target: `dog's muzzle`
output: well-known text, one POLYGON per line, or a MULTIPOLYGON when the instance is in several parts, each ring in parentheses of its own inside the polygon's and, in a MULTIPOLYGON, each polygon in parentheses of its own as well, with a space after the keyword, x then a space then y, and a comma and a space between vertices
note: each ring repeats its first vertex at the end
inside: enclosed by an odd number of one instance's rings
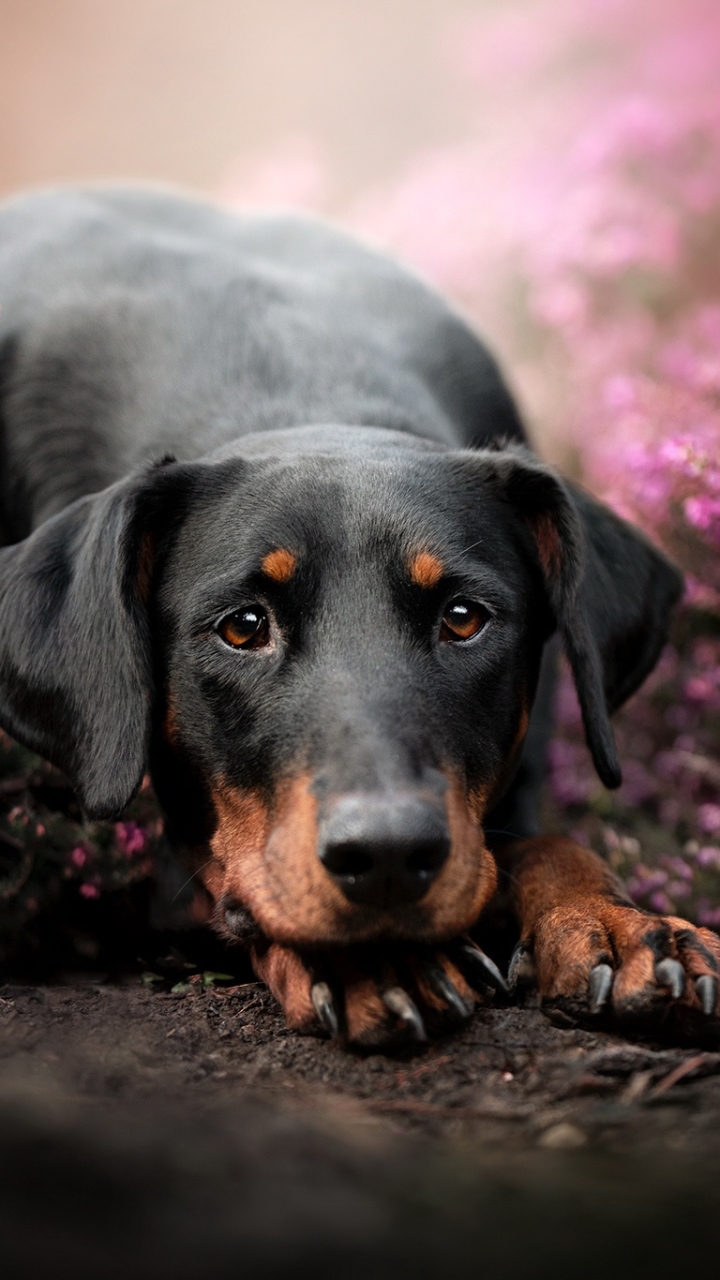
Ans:
POLYGON ((414 903, 423 897, 447 860, 450 850, 450 839, 444 807, 433 800, 410 793, 391 794, 367 793, 346 795, 331 802, 320 828, 318 853, 321 863, 348 900, 357 904, 388 908, 414 903))

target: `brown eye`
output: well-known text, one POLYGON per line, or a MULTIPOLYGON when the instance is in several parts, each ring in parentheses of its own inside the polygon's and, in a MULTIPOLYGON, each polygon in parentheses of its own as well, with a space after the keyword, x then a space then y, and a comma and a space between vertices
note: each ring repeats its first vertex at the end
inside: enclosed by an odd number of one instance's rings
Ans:
POLYGON ((471 639, 483 629, 490 617, 489 612, 481 605, 469 601, 455 600, 448 605, 443 615, 440 631, 440 640, 444 642, 466 641, 471 639))
POLYGON ((270 626, 267 614, 259 605, 239 610, 223 618, 217 627, 218 633, 224 642, 233 648, 251 650, 267 647, 270 642, 270 626))

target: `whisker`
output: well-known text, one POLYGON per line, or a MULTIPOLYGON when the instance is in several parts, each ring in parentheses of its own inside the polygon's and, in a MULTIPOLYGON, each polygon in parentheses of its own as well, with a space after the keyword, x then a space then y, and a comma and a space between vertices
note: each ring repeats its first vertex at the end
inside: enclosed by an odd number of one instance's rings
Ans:
POLYGON ((197 875, 214 861, 214 857, 210 857, 206 862, 196 869, 180 887, 170 902, 174 903, 179 896, 197 875))
POLYGON ((480 538, 474 543, 463 549, 460 554, 465 554, 471 551, 480 544, 485 541, 485 538, 480 538))
POLYGON ((492 829, 484 828, 484 834, 492 836, 507 836, 514 840, 521 840, 529 838, 506 828, 504 829, 492 829))

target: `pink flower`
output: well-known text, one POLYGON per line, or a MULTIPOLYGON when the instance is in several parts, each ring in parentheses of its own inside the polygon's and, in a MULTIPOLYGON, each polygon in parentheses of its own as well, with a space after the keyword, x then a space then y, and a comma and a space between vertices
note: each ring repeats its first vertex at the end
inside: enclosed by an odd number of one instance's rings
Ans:
POLYGON ((698 818, 699 824, 702 830, 710 833, 720 830, 720 805, 709 803, 699 805, 698 812, 698 818))
POLYGON ((81 868, 88 862, 88 853, 83 847, 77 846, 69 853, 69 860, 76 868, 81 868))
POLYGON ((131 858, 137 854, 143 853, 147 845, 147 836, 145 832, 137 823, 130 821, 115 823, 115 837, 118 848, 124 857, 131 858))
MULTIPOLYGON (((681 858, 676 856, 662 858, 663 864, 672 874, 684 881, 691 881, 693 878, 693 869, 681 858)), ((672 891, 668 885, 668 893, 672 891)))
POLYGON ((685 696, 691 701, 701 703, 709 701, 716 694, 716 682, 703 675, 698 675, 692 677, 686 681, 683 690, 685 696))
POLYGON ((703 926, 718 929, 720 926, 720 907, 714 908, 706 908, 698 911, 698 921, 703 926))
POLYGON ((79 890, 80 894, 87 899, 97 899, 100 895, 100 891, 94 884, 88 883, 84 883, 80 885, 79 890))
POLYGON ((672 914, 674 911, 674 905, 665 892, 661 891, 656 891, 649 896, 649 904, 653 910, 662 914, 672 914))
POLYGON ((632 379, 626 375, 617 374, 608 378, 603 386, 604 401, 608 408, 614 410, 625 410, 634 406, 636 400, 634 384, 632 379))
POLYGON ((712 846, 704 846, 700 848, 695 856, 698 865, 703 868, 713 868, 720 869, 720 848, 712 846))

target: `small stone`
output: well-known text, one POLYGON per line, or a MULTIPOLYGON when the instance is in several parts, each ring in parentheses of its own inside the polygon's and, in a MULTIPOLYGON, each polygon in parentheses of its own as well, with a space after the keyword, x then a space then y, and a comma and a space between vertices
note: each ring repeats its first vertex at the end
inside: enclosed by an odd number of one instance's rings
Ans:
POLYGON ((575 1149, 585 1145, 588 1139, 586 1133, 577 1126, 567 1122, 560 1122, 545 1130, 539 1139, 539 1145, 549 1149, 575 1149))

